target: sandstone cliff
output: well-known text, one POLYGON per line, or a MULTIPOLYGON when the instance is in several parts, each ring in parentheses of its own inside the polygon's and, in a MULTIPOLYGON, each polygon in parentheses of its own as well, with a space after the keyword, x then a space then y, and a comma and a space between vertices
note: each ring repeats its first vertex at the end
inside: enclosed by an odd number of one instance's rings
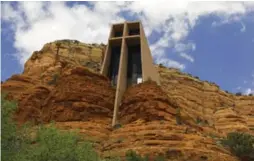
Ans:
POLYGON ((148 154, 152 156, 159 153, 165 154, 167 159, 177 161, 192 160, 231 161, 239 160, 220 144, 218 139, 233 131, 243 131, 254 135, 254 96, 237 96, 224 92, 215 84, 200 80, 177 70, 160 66, 155 66, 160 74, 161 86, 157 86, 154 82, 146 82, 129 88, 124 95, 119 114, 121 125, 116 129, 111 128, 115 90, 111 87, 108 78, 98 74, 106 45, 89 44, 68 40, 62 40, 46 44, 40 51, 35 51, 25 65, 23 74, 14 75, 1 85, 4 92, 8 92, 8 98, 18 100, 18 109, 15 118, 19 124, 29 120, 35 123, 47 123, 54 120, 59 128, 66 130, 78 129, 84 138, 95 142, 95 147, 102 157, 123 156, 128 149, 134 150, 141 154, 148 154))

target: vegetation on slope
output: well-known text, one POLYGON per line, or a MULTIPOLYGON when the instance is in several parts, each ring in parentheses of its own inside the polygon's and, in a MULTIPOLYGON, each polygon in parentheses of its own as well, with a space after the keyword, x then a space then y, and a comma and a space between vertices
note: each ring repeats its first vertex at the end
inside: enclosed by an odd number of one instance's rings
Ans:
POLYGON ((225 146, 229 147, 232 153, 239 157, 241 160, 248 161, 254 160, 254 136, 250 135, 251 134, 237 132, 228 133, 228 134, 226 138, 222 140, 222 144, 225 146))
MULTIPOLYGON (((52 122, 49 126, 41 125, 34 129, 31 125, 27 124, 18 128, 12 117, 18 105, 15 102, 6 100, 3 94, 1 98, 2 104, 1 115, 2 119, 1 126, 2 126, 1 143, 2 160, 5 161, 102 161, 117 161, 121 159, 115 158, 108 160, 100 159, 98 155, 93 148, 92 143, 88 142, 81 141, 79 135, 75 132, 59 131, 52 122)), ((125 160, 130 161, 148 161, 148 157, 143 157, 133 151, 127 151, 125 160)), ((154 159, 157 161, 161 161, 165 160, 163 156, 158 156, 154 159)))
MULTIPOLYGON (((126 161, 149 161, 149 155, 143 156, 143 157, 135 152, 135 151, 130 150, 126 152, 126 161)), ((163 161, 165 160, 164 155, 157 155, 154 160, 155 161, 163 161)))
POLYGON ((80 138, 76 133, 72 132, 63 132, 55 128, 53 124, 47 127, 43 125, 39 126, 34 135, 31 126, 27 125, 18 128, 12 118, 12 115, 15 111, 16 107, 16 103, 7 100, 3 98, 4 96, 1 98, 2 102, 2 109, 1 113, 2 117, 1 127, 2 125, 1 144, 2 160, 5 161, 96 161, 101 160, 97 154, 94 150, 91 143, 87 142, 80 142, 80 138))

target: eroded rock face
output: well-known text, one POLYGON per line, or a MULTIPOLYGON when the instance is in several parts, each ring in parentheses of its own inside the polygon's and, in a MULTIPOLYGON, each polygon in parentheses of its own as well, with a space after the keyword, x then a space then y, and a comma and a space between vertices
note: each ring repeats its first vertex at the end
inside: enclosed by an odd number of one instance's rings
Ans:
POLYGON ((206 81, 202 81, 189 75, 182 73, 175 69, 169 69, 162 67, 157 67, 161 77, 161 82, 162 90, 166 92, 168 96, 172 99, 174 99, 177 105, 181 110, 183 118, 186 124, 193 125, 197 125, 203 129, 204 133, 209 132, 217 132, 221 136, 225 136, 228 132, 239 131, 247 132, 253 134, 254 103, 254 96, 236 96, 232 94, 227 93, 221 90, 216 84, 210 83, 206 81))
POLYGON ((190 160, 195 161, 212 160, 229 161, 238 160, 230 152, 221 146, 218 140, 229 132, 236 131, 242 131, 254 134, 254 96, 236 96, 220 90, 218 86, 209 82, 200 80, 189 75, 182 73, 175 69, 170 69, 162 67, 157 67, 160 74, 161 86, 156 85, 154 82, 146 82, 130 87, 124 95, 122 103, 119 110, 119 122, 122 126, 117 129, 113 129, 111 125, 114 103, 115 89, 111 87, 108 79, 97 73, 99 72, 105 46, 95 44, 91 45, 78 42, 64 40, 46 44, 42 50, 33 53, 30 59, 25 64, 24 72, 19 75, 14 75, 5 82, 1 84, 3 91, 8 92, 8 98, 13 99, 18 101, 18 110, 15 118, 19 123, 23 123, 28 120, 37 123, 47 123, 54 120, 59 128, 67 130, 71 130, 78 129, 84 138, 94 141, 96 149, 102 157, 119 156, 124 156, 127 150, 132 149, 143 155, 150 154, 151 161, 155 155, 161 153, 165 154, 168 160, 183 161, 190 160))
MULTIPOLYGON (((198 125, 194 126, 183 120, 181 124, 177 123, 176 116, 179 115, 176 108, 180 108, 174 99, 170 99, 162 88, 154 82, 145 82, 129 88, 124 95, 122 104, 120 108, 120 122, 122 126, 121 128, 117 129, 110 133, 108 141, 103 142, 103 151, 102 156, 107 157, 114 155, 117 156, 124 156, 127 149, 133 149, 142 155, 149 154, 151 158, 159 154, 163 154, 169 160, 185 161, 186 160, 200 161, 205 160, 238 160, 216 142, 218 141, 203 133, 204 129, 198 125)), ((217 131, 212 128, 211 127, 212 131, 217 131)))
POLYGON ((120 122, 122 127, 115 130, 109 134, 109 139, 102 143, 103 150, 102 157, 119 156, 124 157, 127 149, 132 149, 141 154, 149 154, 152 161, 157 154, 164 154, 168 160, 176 160, 180 161, 189 160, 238 160, 234 157, 226 150, 217 144, 215 140, 202 134, 202 132, 197 128, 187 124, 183 123, 179 125, 176 120, 177 110, 176 111, 177 105, 175 101, 168 98, 165 92, 154 82, 145 82, 129 88, 124 95, 122 104, 120 108, 120 122))
POLYGON ((93 45, 81 43, 77 41, 67 40, 61 40, 46 44, 40 51, 35 51, 27 62, 26 62, 23 74, 19 75, 14 75, 1 85, 4 92, 8 92, 8 98, 17 100, 19 104, 17 115, 18 122, 22 123, 29 120, 36 123, 53 121, 79 121, 88 120, 92 117, 101 117, 103 116, 111 118, 115 91, 109 86, 109 80, 105 77, 94 73, 99 71, 101 60, 105 46, 93 44, 93 45))
POLYGON ((69 70, 71 72, 60 75, 53 83, 49 85, 37 84, 30 85, 28 89, 22 89, 22 93, 17 91, 13 92, 12 93, 11 89, 19 85, 12 82, 17 81, 12 79, 12 78, 8 81, 2 86, 4 91, 9 92, 8 96, 18 100, 19 106, 17 114, 17 118, 18 122, 22 123, 29 120, 38 123, 44 123, 49 122, 53 120, 58 122, 71 121, 87 121, 93 119, 97 117, 101 118, 103 117, 111 119, 112 117, 113 106, 115 90, 110 86, 109 80, 105 77, 92 72, 87 69, 83 67, 77 67, 69 70))
POLYGON ((106 77, 90 72, 82 67, 78 67, 71 70, 70 74, 66 74, 62 76, 56 86, 56 91, 52 97, 54 101, 53 106, 53 111, 56 111, 53 118, 57 118, 56 120, 63 122, 64 121, 86 121, 104 117, 112 118, 113 110, 114 97, 115 91, 110 85, 109 81, 106 77))
POLYGON ((75 40, 61 40, 45 44, 40 51, 35 51, 30 58, 25 64, 23 74, 34 77, 43 82, 48 82, 55 74, 59 74, 63 72, 62 70, 66 67, 72 68, 76 66, 83 66, 88 68, 96 72, 99 72, 105 48, 105 45, 89 44, 82 43, 75 40))
POLYGON ((176 110, 177 107, 173 104, 167 96, 155 82, 150 81, 135 86, 128 89, 125 94, 122 101, 122 105, 120 107, 120 120, 121 124, 130 123, 139 119, 146 120, 144 121, 160 120, 164 120, 171 121, 172 119, 175 120, 176 110))

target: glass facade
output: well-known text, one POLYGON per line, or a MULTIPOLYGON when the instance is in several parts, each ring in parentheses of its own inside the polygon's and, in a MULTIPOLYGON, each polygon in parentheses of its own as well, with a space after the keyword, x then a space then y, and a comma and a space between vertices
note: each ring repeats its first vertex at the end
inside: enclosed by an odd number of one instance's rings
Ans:
POLYGON ((128 47, 128 55, 127 76, 127 80, 128 86, 132 86, 130 85, 135 84, 140 83, 140 79, 142 79, 142 71, 141 60, 141 56, 140 45, 134 45, 136 46, 132 46, 128 47))
POLYGON ((117 82, 118 73, 120 58, 121 46, 115 46, 117 47, 112 47, 111 59, 110 63, 109 72, 108 74, 111 81, 111 84, 114 86, 116 86, 117 82))

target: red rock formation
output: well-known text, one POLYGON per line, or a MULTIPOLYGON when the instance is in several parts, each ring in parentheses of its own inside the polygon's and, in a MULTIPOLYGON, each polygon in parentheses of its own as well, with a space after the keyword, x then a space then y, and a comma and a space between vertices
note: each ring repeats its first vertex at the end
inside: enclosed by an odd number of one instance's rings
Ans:
POLYGON ((102 157, 117 156, 124 156, 125 152, 130 149, 134 150, 143 155, 150 154, 152 159, 157 154, 161 153, 165 154, 168 160, 182 161, 189 160, 195 161, 210 160, 230 161, 237 160, 231 153, 220 145, 218 139, 233 131, 242 131, 254 134, 254 96, 236 96, 223 91, 215 84, 200 80, 189 75, 182 73, 175 69, 170 69, 162 67, 158 67, 161 79, 161 87, 152 82, 147 82, 130 87, 125 94, 119 112, 119 120, 122 126, 117 129, 112 129, 111 127, 115 89, 111 87, 108 79, 98 73, 103 54, 104 46, 70 42, 66 41, 59 41, 61 43, 58 56, 56 56, 57 47, 56 42, 46 44, 41 51, 34 52, 30 59, 26 62, 24 72, 19 75, 15 75, 1 84, 3 91, 8 92, 8 98, 13 99, 18 101, 18 110, 16 116, 16 120, 20 123, 30 120, 36 123, 47 123, 54 120, 59 128, 67 130, 71 130, 78 129, 84 138, 96 142, 95 147, 102 157), (176 121, 180 119, 181 125, 176 121))
POLYGON ((155 82, 144 82, 146 83, 139 84, 129 88, 125 94, 123 100, 123 102, 120 108, 120 122, 122 127, 115 130, 109 134, 109 139, 102 144, 103 150, 102 157, 121 156, 123 157, 128 149, 132 149, 143 155, 149 154, 152 159, 159 154, 164 154, 167 159, 174 159, 179 161, 190 160, 194 161, 195 160, 237 160, 237 158, 231 156, 229 152, 217 144, 215 140, 202 134, 201 132, 194 127, 186 124, 179 125, 176 121, 176 110, 177 106, 175 102, 167 97, 166 93, 161 90, 161 87, 157 86, 155 82))
POLYGON ((164 93, 158 85, 154 82, 146 82, 141 84, 140 84, 128 89, 125 94, 120 109, 120 122, 124 124, 126 123, 130 123, 139 119, 142 119, 146 121, 159 120, 165 120, 170 121, 175 120, 176 108, 174 104, 169 100, 165 92, 164 93))
POLYGON ((106 117, 110 119, 112 116, 114 96, 115 91, 110 87, 109 80, 105 77, 89 71, 83 67, 77 67, 75 68, 69 70, 71 71, 58 76, 51 84, 47 84, 43 85, 29 82, 27 78, 26 84, 22 84, 24 80, 22 76, 16 76, 8 80, 2 87, 4 91, 9 92, 9 97, 16 99, 19 103, 19 106, 17 114, 17 118, 18 122, 22 123, 29 120, 35 121, 36 123, 43 122, 48 122, 53 120, 58 122, 69 121, 85 121, 99 117, 99 118, 106 117), (17 88, 19 84, 25 85, 29 86, 26 89, 22 88, 22 92, 17 88), (17 82, 18 80, 22 83, 17 82), (15 88, 16 90, 12 90, 15 88), (29 84, 30 86, 26 85, 29 84))

